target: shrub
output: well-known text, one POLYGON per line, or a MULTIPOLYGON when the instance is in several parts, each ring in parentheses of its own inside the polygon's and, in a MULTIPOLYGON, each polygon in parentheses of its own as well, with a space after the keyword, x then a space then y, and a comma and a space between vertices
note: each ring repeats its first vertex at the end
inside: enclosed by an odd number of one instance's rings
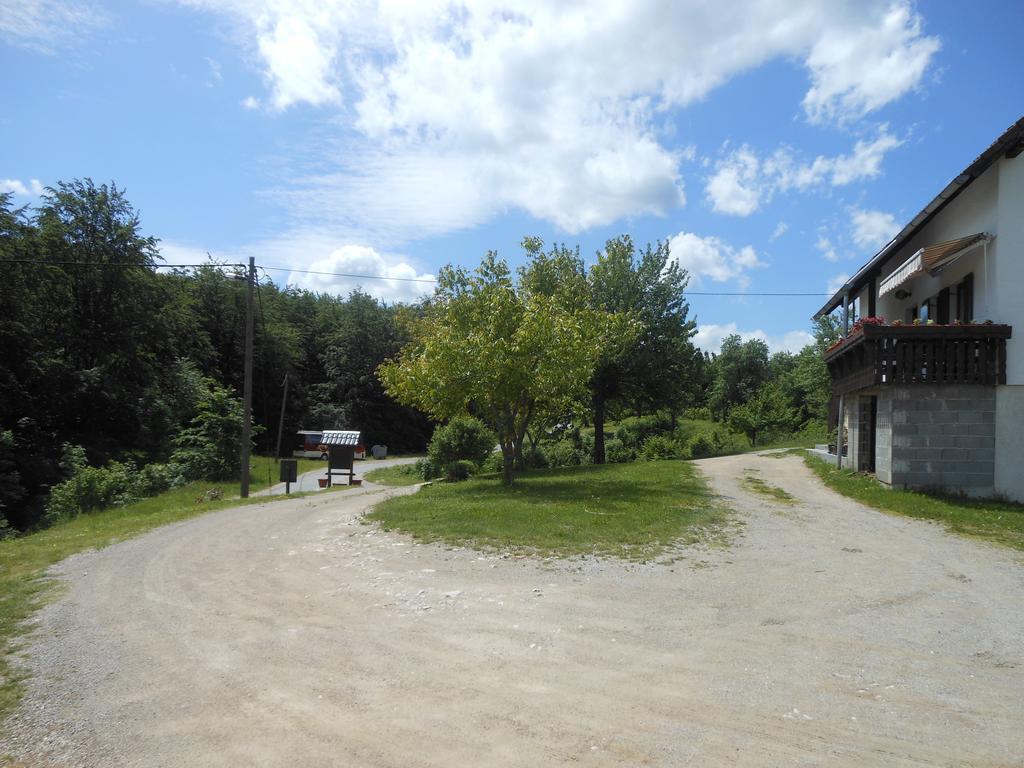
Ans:
POLYGON ((53 488, 46 506, 46 516, 51 522, 62 519, 68 519, 94 511, 116 506, 124 506, 141 498, 139 491, 140 483, 138 474, 133 464, 112 462, 104 467, 80 466, 71 477, 53 488))
POLYGON ((634 450, 625 446, 622 441, 617 438, 612 438, 607 440, 605 445, 606 453, 606 460, 611 463, 624 463, 632 461, 636 458, 636 454, 634 450))
POLYGON ((568 440, 562 440, 548 445, 544 449, 545 456, 548 466, 555 467, 575 466, 585 462, 582 451, 576 447, 572 441, 568 440))
POLYGON ((678 444, 668 435, 655 434, 647 438, 644 442, 639 452, 638 457, 646 461, 676 459, 681 458, 682 452, 678 444))
POLYGON ((660 434, 670 431, 672 427, 670 418, 662 414, 645 416, 624 418, 616 427, 615 435, 627 448, 639 449, 646 439, 656 434, 660 434))
MULTIPOLYGON (((198 412, 188 428, 182 430, 174 440, 175 448, 170 461, 176 466, 176 472, 187 481, 204 479, 209 480, 230 480, 238 477, 238 457, 243 415, 241 402, 226 388, 211 386, 198 404, 198 412)), ((252 433, 257 434, 259 429, 255 424, 252 433)))
POLYGON ((466 480, 474 474, 478 467, 478 464, 472 461, 463 459, 449 463, 446 468, 445 479, 450 482, 456 482, 466 480))
POLYGON ((688 447, 688 451, 691 458, 698 459, 709 457, 713 455, 714 448, 711 441, 707 436, 702 434, 697 436, 691 440, 688 447))
MULTIPOLYGON (((538 446, 527 449, 524 453, 524 461, 527 468, 544 468, 548 467, 548 458, 542 449, 538 446)), ((496 471, 501 471, 502 468, 500 462, 496 471)), ((495 454, 496 457, 500 459, 500 454, 495 454)))
POLYGON ((443 473, 441 467, 430 458, 424 458, 416 461, 414 468, 417 474, 425 480, 432 480, 441 477, 443 473))
POLYGON ((139 470, 136 480, 138 497, 144 497, 155 496, 178 484, 174 466, 163 464, 148 464, 139 470))
POLYGON ((500 452, 495 452, 488 456, 481 465, 480 470, 482 472, 490 474, 499 474, 503 472, 503 458, 500 452))
POLYGON ((682 415, 684 419, 700 421, 710 421, 712 418, 710 408, 706 407, 695 407, 684 410, 682 415))
POLYGON ((475 466, 481 465, 492 452, 497 440, 496 435, 478 419, 468 416, 461 416, 453 419, 447 424, 436 429, 428 447, 428 455, 437 465, 444 466, 460 461, 468 461, 475 466))

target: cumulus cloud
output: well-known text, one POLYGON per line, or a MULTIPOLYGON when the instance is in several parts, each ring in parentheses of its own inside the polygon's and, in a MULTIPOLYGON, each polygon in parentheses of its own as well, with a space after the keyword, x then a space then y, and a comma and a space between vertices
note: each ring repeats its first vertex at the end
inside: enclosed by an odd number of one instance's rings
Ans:
MULTIPOLYGON (((708 6, 702 3, 551 3, 546 0, 524 0, 513 6, 505 0, 426 0, 412 4, 298 0, 178 0, 186 5, 231 16, 265 75, 269 92, 261 101, 272 111, 308 105, 342 112, 345 126, 329 144, 338 162, 314 178, 324 217, 344 208, 352 218, 367 214, 405 226, 409 195, 424 186, 402 169, 438 171, 425 198, 433 230, 453 230, 514 206, 572 233, 637 214, 662 214, 685 203, 679 165, 690 151, 669 148, 660 127, 668 110, 685 107, 741 73, 778 58, 803 62, 810 80, 804 107, 809 119, 818 121, 867 114, 918 85, 938 44, 926 35, 908 0, 862 2, 754 0, 708 6), (861 69, 846 66, 845 44, 867 61, 861 69), (905 67, 912 60, 916 67, 883 77, 889 67, 905 67), (474 199, 470 216, 458 206, 470 195, 474 199)), ((724 206, 741 215, 761 204, 760 190, 742 175, 746 169, 736 163, 735 179, 726 173, 716 180, 724 206)), ((298 199, 313 191, 305 178, 298 199)))
POLYGON ((857 26, 840 31, 835 27, 825 29, 805 61, 811 72, 812 84, 803 101, 804 109, 813 123, 836 119, 844 121, 866 114, 895 99, 917 86, 940 45, 938 38, 922 36, 921 18, 907 4, 893 3, 882 17, 881 23, 871 27, 857 26))
POLYGON ((0 5, 0 39, 10 44, 48 54, 54 54, 61 46, 72 43, 77 39, 108 23, 109 19, 106 13, 91 3, 72 0, 4 0, 0 5))
POLYGON ((819 251, 826 260, 832 262, 836 262, 840 259, 834 245, 830 239, 823 235, 819 235, 814 247, 819 251))
POLYGON ((42 195, 44 191, 44 185, 37 179, 31 179, 26 183, 16 179, 0 179, 0 193, 12 193, 17 196, 26 197, 38 197, 42 195))
POLYGON ((757 339, 764 341, 772 352, 784 351, 795 352, 812 343, 814 339, 810 333, 800 330, 789 331, 781 335, 771 335, 760 329, 750 330, 740 330, 735 322, 724 324, 707 324, 699 325, 694 338, 694 342, 697 347, 707 352, 718 353, 725 338, 730 335, 739 334, 744 340, 757 339))
POLYGON ((433 293, 435 275, 421 272, 400 257, 382 254, 373 248, 360 245, 345 245, 312 262, 303 272, 292 272, 287 279, 288 284, 316 292, 345 295, 357 289, 384 301, 413 301, 433 293))
POLYGON ((748 245, 738 249, 714 236, 703 237, 687 232, 681 232, 668 239, 671 258, 688 271, 692 279, 691 284, 697 288, 707 279, 718 283, 736 279, 740 286, 745 288, 751 282, 747 271, 766 266, 759 258, 754 248, 748 245))
POLYGON ((889 241, 898 232, 899 227, 894 216, 888 213, 875 210, 853 209, 851 218, 852 234, 855 243, 862 248, 879 249, 889 241))
POLYGON ((774 241, 780 238, 788 231, 789 227, 788 223, 784 221, 780 221, 775 228, 769 239, 770 242, 774 241))
POLYGON ((740 216, 748 216, 770 201, 776 193, 792 190, 802 191, 826 185, 836 187, 879 176, 884 158, 887 152, 901 145, 903 141, 890 133, 884 124, 874 140, 858 140, 850 153, 831 157, 819 155, 809 162, 801 162, 790 147, 780 147, 762 160, 749 145, 744 145, 720 158, 706 184, 706 197, 716 212, 740 216))

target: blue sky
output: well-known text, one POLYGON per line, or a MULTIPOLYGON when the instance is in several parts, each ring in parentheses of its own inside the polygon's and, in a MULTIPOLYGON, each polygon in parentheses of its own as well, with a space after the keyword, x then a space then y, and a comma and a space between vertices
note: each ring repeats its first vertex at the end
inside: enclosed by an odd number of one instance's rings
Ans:
MULTIPOLYGON (((156 0, 134 3, 97 0, 0 0, 0 64, 7 75, 0 107, 0 188, 14 192, 16 204, 34 204, 41 185, 86 176, 123 185, 170 262, 256 257, 258 264, 294 269, 429 278, 446 262, 472 266, 491 248, 517 263, 524 234, 579 246, 590 259, 609 237, 628 232, 639 244, 665 239, 692 276, 691 290, 743 293, 827 291, 863 262, 1024 111, 1019 35, 1024 26, 1021 2, 926 3, 819 0, 739 0, 731 3, 633 2, 334 2, 330 0, 156 0)), ((797 348, 807 340, 808 319, 826 297, 691 296, 701 345, 713 351, 729 331, 765 338, 774 349, 797 348)), ((335 278, 274 271, 271 277, 307 288, 345 293, 357 284, 387 300, 408 300, 429 286, 423 283, 335 278)))

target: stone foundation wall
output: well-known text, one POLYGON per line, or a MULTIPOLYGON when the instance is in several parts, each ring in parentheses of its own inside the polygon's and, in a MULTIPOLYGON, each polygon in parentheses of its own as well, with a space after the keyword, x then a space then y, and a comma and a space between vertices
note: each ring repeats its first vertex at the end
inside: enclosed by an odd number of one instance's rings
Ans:
POLYGON ((937 488, 979 496, 994 495, 996 387, 964 385, 960 386, 928 386, 894 387, 878 393, 878 430, 876 438, 876 468, 879 479, 898 487, 921 488, 937 488))

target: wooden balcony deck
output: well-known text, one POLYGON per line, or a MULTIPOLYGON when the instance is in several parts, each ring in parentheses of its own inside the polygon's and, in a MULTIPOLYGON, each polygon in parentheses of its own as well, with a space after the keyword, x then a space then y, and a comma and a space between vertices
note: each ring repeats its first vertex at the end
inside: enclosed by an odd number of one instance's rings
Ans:
POLYGON ((833 394, 839 395, 870 387, 884 385, 947 385, 970 384, 995 386, 1006 383, 1006 341, 1013 334, 1011 325, 991 325, 927 326, 865 326, 825 353, 824 358, 831 374, 833 394))

